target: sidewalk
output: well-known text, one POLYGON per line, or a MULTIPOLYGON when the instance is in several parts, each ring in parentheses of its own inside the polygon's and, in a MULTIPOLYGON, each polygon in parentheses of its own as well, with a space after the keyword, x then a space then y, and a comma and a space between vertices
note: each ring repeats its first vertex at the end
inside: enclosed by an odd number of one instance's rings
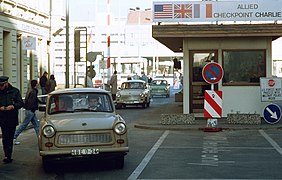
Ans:
MULTIPOLYGON (((150 118, 143 118, 141 122, 136 123, 135 126, 137 128, 149 129, 162 130, 202 130, 207 127, 207 120, 204 118, 199 116, 204 116, 196 113, 195 118, 195 124, 173 125, 174 124, 168 125, 164 125, 160 123, 161 121, 161 114, 165 113, 166 114, 182 114, 183 110, 182 102, 171 102, 173 103, 166 104, 165 107, 161 108, 160 112, 158 112, 150 118)), ((282 129, 282 120, 275 124, 269 124, 265 122, 263 118, 261 118, 261 124, 253 124, 255 125, 247 124, 234 124, 228 123, 227 118, 218 118, 217 120, 218 124, 215 128, 222 128, 222 130, 243 130, 276 129, 282 129)))

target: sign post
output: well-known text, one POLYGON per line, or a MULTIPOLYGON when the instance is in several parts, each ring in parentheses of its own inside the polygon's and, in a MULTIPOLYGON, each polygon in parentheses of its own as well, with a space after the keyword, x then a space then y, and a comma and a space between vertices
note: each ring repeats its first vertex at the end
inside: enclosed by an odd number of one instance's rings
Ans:
POLYGON ((219 82, 222 79, 223 75, 223 69, 218 63, 212 62, 205 65, 202 72, 203 79, 208 83, 211 84, 211 90, 207 90, 205 91, 204 112, 204 117, 207 118, 207 125, 204 129, 205 132, 217 132, 222 130, 221 128, 217 128, 217 119, 215 118, 220 118, 222 115, 222 91, 214 91, 214 84, 219 82))

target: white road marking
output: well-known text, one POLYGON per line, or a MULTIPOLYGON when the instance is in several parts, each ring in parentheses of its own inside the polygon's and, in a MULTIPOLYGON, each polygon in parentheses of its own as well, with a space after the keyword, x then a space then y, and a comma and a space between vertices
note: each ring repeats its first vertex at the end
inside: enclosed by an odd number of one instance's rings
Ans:
POLYGON ((282 155, 282 149, 271 137, 262 130, 259 130, 260 134, 275 148, 273 149, 277 149, 275 150, 282 155))
MULTIPOLYGON (((215 178, 212 178, 212 180, 266 180, 264 179, 237 179, 231 178, 233 179, 229 178, 231 179, 222 178, 224 179, 215 178)), ((167 180, 211 180, 211 178, 204 179, 202 178, 197 179, 193 178, 194 179, 164 179, 167 180)), ((159 179, 138 179, 141 180, 161 180, 159 179)), ((270 180, 278 180, 276 179, 267 179, 270 180)))
POLYGON ((138 166, 128 178, 128 180, 136 180, 142 172, 153 156, 158 149, 161 145, 169 133, 169 130, 166 130, 163 134, 151 149, 146 155, 142 161, 138 166))

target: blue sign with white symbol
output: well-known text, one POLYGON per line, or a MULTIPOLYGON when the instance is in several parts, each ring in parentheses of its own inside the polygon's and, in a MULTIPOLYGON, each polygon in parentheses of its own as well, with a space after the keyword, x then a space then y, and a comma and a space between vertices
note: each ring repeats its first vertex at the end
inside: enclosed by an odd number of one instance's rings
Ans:
POLYGON ((266 122, 270 124, 274 124, 278 122, 280 120, 281 116, 281 109, 278 105, 274 104, 270 104, 266 106, 263 111, 263 115, 266 122))
POLYGON ((213 62, 206 64, 203 69, 202 74, 203 77, 206 82, 212 84, 218 83, 222 78, 223 76, 223 70, 221 66, 217 63, 213 62))

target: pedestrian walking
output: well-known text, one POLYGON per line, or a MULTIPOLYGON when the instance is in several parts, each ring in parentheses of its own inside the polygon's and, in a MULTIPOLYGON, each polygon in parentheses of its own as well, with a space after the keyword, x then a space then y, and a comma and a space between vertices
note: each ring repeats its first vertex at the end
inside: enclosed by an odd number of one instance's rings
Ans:
POLYGON ((146 82, 147 84, 148 82, 148 78, 143 71, 141 74, 140 80, 142 80, 146 82))
POLYGON ((89 72, 88 70, 87 75, 85 79, 86 87, 94 87, 93 84, 91 74, 90 70, 89 72))
POLYGON ((48 72, 47 74, 46 70, 40 78, 40 83, 39 81, 42 91, 42 95, 43 95, 47 94, 46 89, 45 90, 46 83, 48 79, 47 76, 48 76, 48 72))
POLYGON ((30 85, 30 89, 28 90, 26 94, 24 106, 25 110, 25 118, 23 122, 14 133, 14 144, 17 145, 21 143, 17 140, 17 138, 23 130, 25 130, 27 126, 28 126, 30 122, 32 123, 37 136, 38 136, 39 128, 39 121, 36 115, 35 111, 38 110, 38 102, 39 104, 38 97, 37 98, 38 94, 37 84, 38 84, 37 80, 31 80, 30 85))
POLYGON ((47 81, 45 87, 46 92, 49 93, 55 90, 56 85, 57 86, 55 78, 53 74, 51 74, 49 79, 47 81))
POLYGON ((111 90, 113 100, 117 99, 116 98, 117 88, 117 71, 115 70, 110 80, 111 90))
POLYGON ((139 80, 140 78, 140 76, 136 73, 135 73, 132 78, 134 80, 139 80))
POLYGON ((2 141, 5 158, 3 160, 4 163, 10 163, 14 160, 12 159, 13 145, 13 138, 15 133, 16 127, 19 123, 18 118, 18 110, 22 108, 24 104, 20 92, 17 88, 12 86, 8 81, 9 77, 5 76, 0 76, 0 123, 2 134, 2 141))
POLYGON ((132 77, 129 75, 128 74, 127 80, 132 80, 132 77))

